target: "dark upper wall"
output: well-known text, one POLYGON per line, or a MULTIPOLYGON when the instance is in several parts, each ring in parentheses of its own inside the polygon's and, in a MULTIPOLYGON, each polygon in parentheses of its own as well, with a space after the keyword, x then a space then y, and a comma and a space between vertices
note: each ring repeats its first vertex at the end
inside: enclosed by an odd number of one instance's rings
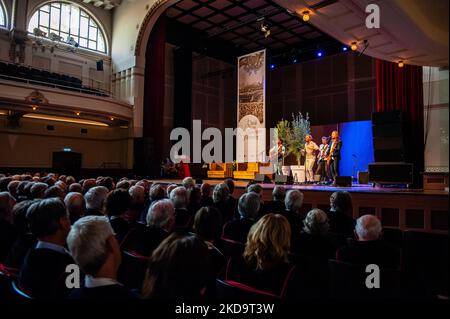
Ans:
POLYGON ((349 121, 366 120, 370 119, 371 113, 375 108, 376 94, 375 60, 366 56, 357 56, 351 53, 345 53, 305 62, 272 70, 267 70, 267 83, 266 112, 268 127, 272 127, 282 118, 291 120, 291 113, 300 111, 304 114, 308 111, 312 125, 323 125, 349 121))

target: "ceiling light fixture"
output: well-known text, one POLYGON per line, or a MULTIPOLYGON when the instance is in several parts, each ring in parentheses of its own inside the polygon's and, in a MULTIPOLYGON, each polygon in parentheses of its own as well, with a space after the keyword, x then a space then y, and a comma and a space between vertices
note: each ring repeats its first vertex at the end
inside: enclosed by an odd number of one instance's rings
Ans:
POLYGON ((403 61, 399 61, 398 63, 398 67, 400 68, 404 67, 404 62, 403 61))
POLYGON ((302 12, 302 18, 304 22, 308 22, 310 19, 310 11, 308 10, 306 10, 302 12))
POLYGON ((352 42, 350 47, 352 51, 356 51, 358 47, 357 42, 355 41, 353 42, 352 42))

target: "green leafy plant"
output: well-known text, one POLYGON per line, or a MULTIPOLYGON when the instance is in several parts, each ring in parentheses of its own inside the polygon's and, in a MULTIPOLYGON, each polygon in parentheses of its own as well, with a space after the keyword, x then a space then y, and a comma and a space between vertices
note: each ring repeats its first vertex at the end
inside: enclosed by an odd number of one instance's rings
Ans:
POLYGON ((300 165, 301 159, 303 153, 302 152, 304 148, 305 140, 306 135, 310 134, 310 124, 308 112, 304 118, 302 113, 298 111, 298 114, 292 114, 291 128, 288 135, 287 142, 287 153, 296 156, 298 165, 300 165))

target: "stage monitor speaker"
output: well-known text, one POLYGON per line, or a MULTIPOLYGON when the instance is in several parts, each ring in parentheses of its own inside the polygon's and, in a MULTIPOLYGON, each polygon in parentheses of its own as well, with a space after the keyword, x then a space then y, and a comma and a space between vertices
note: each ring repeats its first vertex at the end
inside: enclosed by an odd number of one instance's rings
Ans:
POLYGON ((293 177, 288 175, 284 175, 276 174, 274 180, 275 184, 285 184, 292 185, 293 183, 293 177))
POLYGON ((369 177, 368 172, 362 171, 358 171, 357 175, 358 183, 359 184, 368 184, 369 182, 369 177))
POLYGON ((337 176, 335 180, 335 182, 336 186, 347 187, 351 187, 352 185, 352 177, 350 176, 337 176))
POLYGON ((271 183, 271 181, 269 177, 267 175, 263 174, 256 174, 254 180, 254 182, 259 183, 271 183))
POLYGON ((369 164, 368 168, 369 172, 369 183, 388 184, 407 184, 405 185, 413 184, 413 164, 409 163, 389 162, 383 162, 379 163, 375 163, 369 164))
POLYGON ((59 173, 69 175, 79 176, 80 174, 82 162, 82 154, 74 152, 66 152, 62 151, 60 152, 53 152, 52 159, 52 169, 55 173, 59 173))

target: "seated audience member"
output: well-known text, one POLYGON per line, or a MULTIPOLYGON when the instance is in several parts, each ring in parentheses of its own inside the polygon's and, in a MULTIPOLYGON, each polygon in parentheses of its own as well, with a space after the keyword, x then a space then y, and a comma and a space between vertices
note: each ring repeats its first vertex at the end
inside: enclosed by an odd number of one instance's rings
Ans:
POLYGON ((57 181, 54 186, 56 186, 60 188, 63 192, 65 194, 67 193, 68 185, 62 181, 57 181))
POLYGON ((162 199, 166 199, 167 198, 165 189, 164 188, 161 184, 157 183, 152 185, 149 192, 150 200, 151 203, 155 202, 162 199))
MULTIPOLYGON (((35 236, 29 231, 28 224, 26 217, 27 211, 30 206, 34 203, 32 200, 25 200, 16 204, 12 209, 13 223, 16 229, 17 233, 17 239, 13 244, 5 261, 5 264, 9 267, 16 268, 18 269, 22 266, 24 258, 29 250, 30 249, 35 246, 37 241, 35 236)), ((0 234, 4 233, 2 230, 0 234)))
POLYGON ((13 181, 13 178, 11 177, 4 177, 0 178, 0 192, 4 192, 8 191, 8 186, 11 181, 13 181))
POLYGON ((269 213, 282 214, 285 210, 285 202, 284 204, 286 192, 285 187, 278 185, 276 186, 275 186, 272 192, 272 200, 264 203, 264 209, 263 214, 269 213))
POLYGON ((37 237, 38 241, 36 247, 30 250, 27 255, 21 268, 19 278, 19 287, 34 298, 43 299, 52 298, 50 299, 64 298, 69 292, 65 285, 66 269, 67 265, 75 263, 64 247, 67 236, 70 230, 70 222, 63 202, 57 197, 34 202, 27 210, 27 219, 31 232, 37 237))
POLYGON ((118 182, 116 186, 116 189, 123 189, 128 191, 131 186, 129 181, 127 180, 122 180, 118 182))
POLYGON ((26 200, 28 200, 28 199, 27 195, 25 191, 25 187, 29 184, 33 183, 29 181, 21 181, 18 186, 17 191, 17 200, 18 202, 26 200))
POLYGON ((97 181, 97 186, 102 186, 106 187, 109 191, 111 191, 115 189, 115 185, 113 179, 110 177, 100 177, 97 181))
POLYGON ((67 176, 65 182, 65 184, 69 187, 71 184, 76 183, 76 179, 72 176, 67 176))
POLYGON ((0 192, 0 263, 3 263, 11 248, 17 237, 17 230, 13 223, 13 216, 12 212, 13 208, 16 203, 15 199, 7 192, 0 192))
MULTIPOLYGON (((96 180, 94 179, 87 179, 83 181, 82 186, 82 193, 85 194, 92 188, 96 186, 96 180)), ((80 183, 81 185, 81 182, 80 183)))
POLYGON ((228 198, 229 206, 236 208, 237 206, 238 199, 234 197, 233 196, 234 191, 235 187, 235 184, 232 178, 226 178, 224 182, 227 186, 229 190, 229 196, 228 198))
POLYGON ((73 183, 68 187, 68 191, 69 193, 72 192, 83 193, 83 190, 81 184, 77 183, 73 183))
POLYGON ((104 216, 104 202, 108 193, 108 188, 101 186, 96 186, 91 188, 87 191, 85 195, 86 207, 86 211, 85 216, 93 215, 96 216, 104 216))
POLYGON ((150 189, 152 185, 152 183, 147 180, 144 179, 136 182, 136 186, 140 186, 144 187, 145 193, 147 198, 149 195, 150 189))
POLYGON ((201 191, 201 199, 200 203, 201 207, 213 206, 213 201, 211 195, 212 189, 211 184, 205 182, 205 183, 202 184, 200 189, 201 191))
POLYGON ((179 186, 176 184, 171 184, 167 186, 166 193, 166 195, 169 199, 170 197, 170 195, 172 191, 173 190, 179 186))
POLYGON ((54 175, 52 174, 48 174, 48 175, 41 178, 40 181, 43 183, 47 184, 48 187, 54 186, 55 182, 54 175))
POLYGON ((260 206, 260 199, 258 194, 252 192, 248 193, 244 193, 239 199, 238 204, 238 210, 240 215, 240 219, 235 219, 225 224, 223 228, 223 237, 226 239, 230 239, 238 242, 245 243, 250 229, 257 219, 260 206))
POLYGON ((330 198, 330 210, 328 214, 329 221, 330 227, 329 231, 332 233, 336 233, 344 235, 349 237, 353 237, 353 230, 355 225, 355 221, 352 217, 353 208, 352 203, 352 199, 350 193, 345 191, 339 191, 333 193, 330 198))
POLYGON ((124 299, 134 299, 138 298, 117 281, 117 273, 121 260, 121 251, 113 230, 107 218, 103 216, 88 216, 80 219, 73 225, 71 230, 68 235, 67 240, 68 247, 75 261, 85 275, 84 285, 81 288, 75 289, 69 294, 69 299, 105 300, 124 299))
POLYGON ((17 192, 20 181, 14 180, 10 182, 7 187, 7 190, 10 194, 12 196, 17 200, 18 200, 18 196, 17 192))
POLYGON ((55 185, 46 189, 45 193, 44 194, 44 198, 58 198, 62 200, 64 200, 64 196, 65 196, 63 189, 60 187, 55 185))
POLYGON ((290 239, 291 237, 289 223, 286 218, 278 214, 267 214, 254 224, 249 232, 245 249, 243 256, 236 257, 232 257, 228 263, 225 280, 235 281, 260 290, 265 291, 279 296, 282 294, 286 280, 290 273, 292 274, 294 266, 289 263, 288 259, 288 255, 290 248, 290 239))
POLYGON ((182 182, 182 186, 185 187, 188 191, 188 189, 196 186, 195 180, 191 177, 185 177, 182 182))
POLYGON ((229 191, 228 186, 224 183, 219 184, 215 185, 213 192, 212 199, 213 199, 214 207, 218 209, 221 213, 222 217, 222 222, 224 223, 232 219, 234 214, 234 207, 229 206, 229 191))
POLYGON ((191 187, 187 190, 188 196, 188 200, 189 204, 187 208, 191 215, 195 215, 198 210, 202 207, 201 204, 201 192, 200 188, 195 186, 196 187, 191 187))
POLYGON ((285 200, 285 204, 286 210, 281 214, 288 219, 291 228, 291 230, 292 242, 298 241, 297 240, 302 227, 302 222, 303 218, 302 218, 300 210, 303 204, 303 200, 304 196, 299 190, 289 190, 286 195, 285 200))
POLYGON ((213 273, 212 281, 215 285, 215 279, 225 264, 226 260, 223 254, 216 246, 220 238, 222 222, 220 213, 215 207, 201 207, 195 215, 194 220, 193 230, 207 245, 212 267, 213 273))
POLYGON ((144 256, 151 256, 152 253, 158 246, 175 228, 175 209, 171 201, 167 199, 163 199, 153 203, 149 208, 147 216, 147 227, 138 227, 131 231, 122 245, 123 250, 134 251, 144 256))
POLYGON ((355 232, 356 240, 351 241, 348 245, 341 247, 336 254, 338 260, 354 264, 362 265, 375 264, 382 268, 397 269, 400 267, 401 257, 401 253, 399 249, 381 240, 382 232, 382 226, 380 221, 376 216, 370 215, 364 215, 356 220, 355 232))
POLYGON ((127 216, 126 214, 126 218, 128 221, 133 223, 138 221, 146 207, 147 200, 145 192, 145 187, 135 185, 130 187, 128 191, 131 197, 131 201, 129 210, 127 216))
POLYGON ((292 252, 298 255, 311 257, 326 261, 331 258, 334 258, 336 249, 332 245, 328 237, 328 228, 329 230, 328 218, 325 212, 316 208, 308 212, 307 216, 303 221, 304 226, 297 241, 291 244, 292 248, 292 252))
POLYGON ((71 224, 73 224, 79 219, 84 216, 85 212, 85 200, 82 194, 76 192, 72 192, 67 194, 64 200, 65 205, 70 218, 71 224))
POLYGON ((46 190, 48 189, 48 185, 45 183, 39 182, 32 184, 30 191, 31 199, 40 199, 44 198, 46 190))
POLYGON ((130 229, 130 224, 126 218, 130 205, 131 201, 131 197, 127 190, 122 189, 118 188, 108 194, 105 200, 105 211, 110 220, 111 225, 116 235, 117 240, 121 243, 129 231, 130 229))
POLYGON ((187 208, 189 203, 188 202, 188 196, 186 188, 182 186, 174 188, 170 193, 170 198, 175 208, 175 227, 182 229, 188 229, 192 223, 193 215, 189 212, 187 208))
POLYGON ((178 233, 173 233, 161 243, 153 253, 148 267, 142 290, 142 296, 147 299, 176 300, 198 300, 203 298, 210 276, 210 265, 207 245, 196 235, 186 235, 178 233))

